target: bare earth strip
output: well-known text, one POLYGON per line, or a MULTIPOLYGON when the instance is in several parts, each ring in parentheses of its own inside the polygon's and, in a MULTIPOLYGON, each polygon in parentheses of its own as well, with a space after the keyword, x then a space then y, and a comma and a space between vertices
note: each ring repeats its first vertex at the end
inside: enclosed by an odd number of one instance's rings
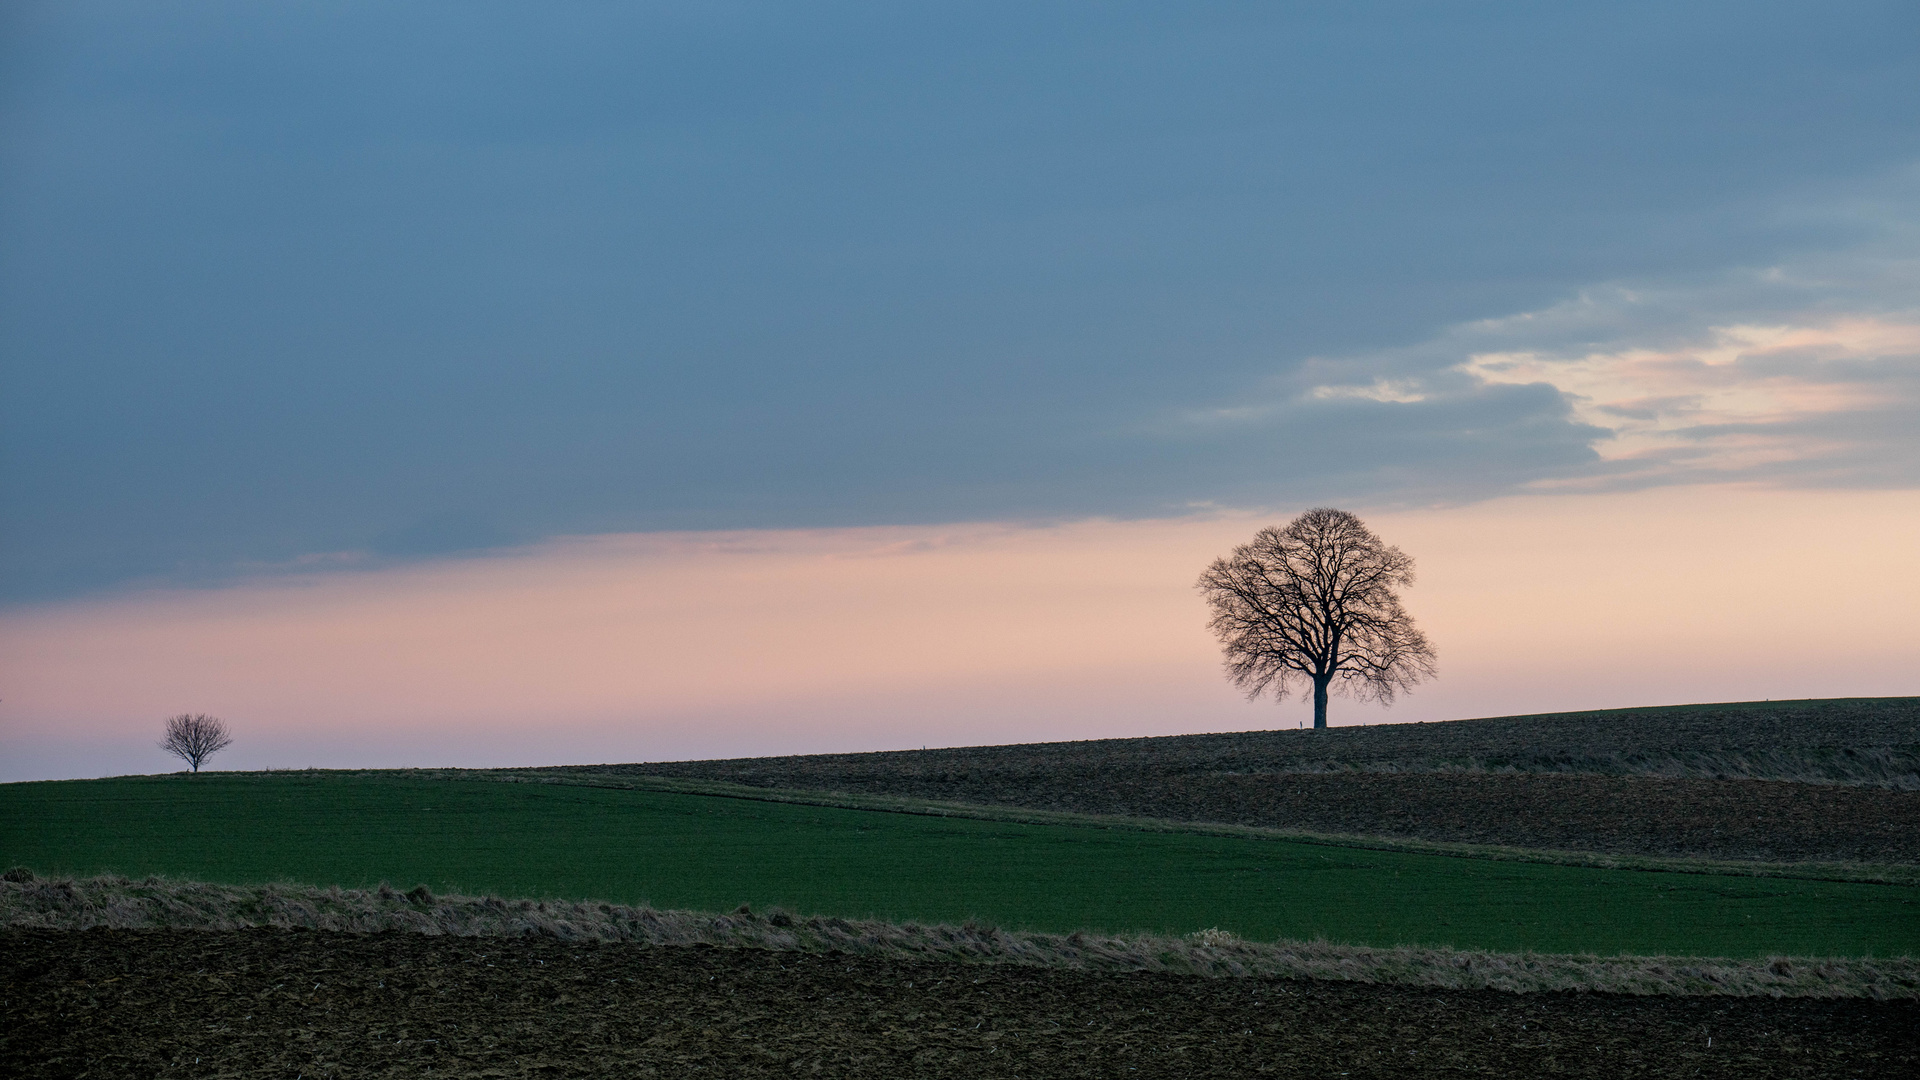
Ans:
POLYGON ((1160 1077, 1487 1075, 1597 1077, 1908 1077, 1920 1072, 1920 1005, 1913 1000, 1734 997, 1642 997, 1589 993, 1520 994, 1297 980, 969 965, 862 956, 604 942, 258 930, 221 932, 97 930, 0 933, 6 988, 0 1002, 0 1070, 11 1076, 517 1076, 1160 1077))

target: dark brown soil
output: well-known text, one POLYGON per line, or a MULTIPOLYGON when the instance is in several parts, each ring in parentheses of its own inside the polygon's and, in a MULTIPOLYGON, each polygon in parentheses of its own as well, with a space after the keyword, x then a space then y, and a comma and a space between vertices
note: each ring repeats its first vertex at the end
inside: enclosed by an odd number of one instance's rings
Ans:
POLYGON ((1080 972, 748 951, 386 934, 372 936, 260 930, 0 932, 7 986, 0 1008, 0 1072, 16 1077, 447 1076, 1205 1077, 1280 1076, 1902 1077, 1920 1075, 1920 1002, 1757 998, 1669 998, 1422 990, 1343 983, 1080 972))
POLYGON ((1307 731, 1279 731, 882 753, 576 767, 556 772, 717 780, 762 787, 893 795, 965 803, 1590 852, 1795 861, 1920 862, 1920 791, 1887 786, 1710 777, 1714 769, 1901 776, 1920 758, 1920 699, 1876 699, 1692 707, 1307 731))
POLYGON ((1304 829, 1565 850, 1777 860, 1920 861, 1920 792, 1747 780, 1689 780, 1535 775, 1405 774, 1286 774, 1266 776, 1216 776, 1173 780, 1137 793, 1153 815, 1304 829))

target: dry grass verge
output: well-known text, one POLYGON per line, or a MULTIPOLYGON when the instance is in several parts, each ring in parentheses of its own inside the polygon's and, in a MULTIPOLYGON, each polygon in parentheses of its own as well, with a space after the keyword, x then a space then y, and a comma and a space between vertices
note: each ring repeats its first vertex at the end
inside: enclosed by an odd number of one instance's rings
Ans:
POLYGON ((0 879, 0 927, 74 931, 94 928, 228 930, 268 927, 359 933, 397 932, 478 937, 527 937, 860 955, 906 960, 1018 965, 1088 971, 1150 971, 1222 977, 1259 976, 1452 989, 1489 989, 1520 993, 1582 991, 1675 996, 1920 998, 1920 959, 1769 958, 1764 960, 1484 953, 1446 949, 1353 947, 1320 942, 1251 943, 1214 929, 1186 937, 1023 933, 979 925, 891 924, 745 910, 722 915, 600 903, 434 895, 426 890, 349 890, 288 885, 232 886, 147 878, 47 879, 16 868, 0 879))

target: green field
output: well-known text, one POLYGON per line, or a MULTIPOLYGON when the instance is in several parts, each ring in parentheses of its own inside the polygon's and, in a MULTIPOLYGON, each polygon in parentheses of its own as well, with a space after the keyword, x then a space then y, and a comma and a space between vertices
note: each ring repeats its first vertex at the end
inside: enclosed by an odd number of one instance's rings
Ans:
POLYGON ((1010 929, 1184 932, 1217 925, 1253 940, 1314 939, 1369 945, 1420 944, 1491 950, 1737 956, 1789 955, 1888 956, 1920 953, 1920 889, 1886 885, 1599 869, 1330 847, 1260 839, 965 820, 654 792, 411 777, 405 774, 316 772, 152 777, 0 785, 0 865, 25 865, 45 875, 150 874, 241 884, 275 881, 348 886, 429 884, 435 891, 613 901, 706 910, 779 905, 804 914, 955 923, 971 917, 1010 929))

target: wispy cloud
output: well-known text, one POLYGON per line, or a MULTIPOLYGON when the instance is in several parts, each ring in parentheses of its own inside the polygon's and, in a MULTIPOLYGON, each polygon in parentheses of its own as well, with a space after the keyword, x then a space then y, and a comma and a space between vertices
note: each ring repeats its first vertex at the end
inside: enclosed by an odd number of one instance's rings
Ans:
POLYGON ((1317 400, 1349 399, 1402 404, 1415 403, 1427 400, 1428 393, 1418 380, 1377 378, 1370 383, 1360 386, 1347 386, 1324 385, 1314 387, 1310 393, 1311 397, 1317 400))
MULTIPOLYGON (((1884 424, 1852 423, 1890 414, 1920 417, 1920 324, 1853 316, 1820 323, 1713 326, 1695 342, 1577 353, 1525 350, 1478 352, 1454 369, 1486 384, 1551 385, 1568 399, 1576 419, 1611 433, 1594 445, 1603 462, 1593 475, 1564 481, 1635 483, 1789 477, 1826 483, 1870 480, 1861 469, 1913 458, 1920 434, 1886 431, 1884 424)), ((1877 478, 1911 482, 1920 476, 1877 478)))

